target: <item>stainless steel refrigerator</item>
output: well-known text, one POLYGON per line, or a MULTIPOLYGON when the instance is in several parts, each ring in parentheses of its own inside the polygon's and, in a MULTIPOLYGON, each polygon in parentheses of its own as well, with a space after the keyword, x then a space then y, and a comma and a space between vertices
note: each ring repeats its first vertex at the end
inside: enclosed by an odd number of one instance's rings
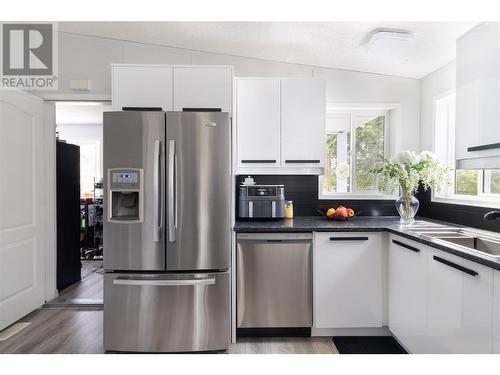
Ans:
POLYGON ((228 348, 230 327, 230 247, 231 133, 228 113, 209 112, 121 111, 104 113, 103 165, 105 174, 104 231, 104 349, 108 351, 175 352, 222 350, 228 348))

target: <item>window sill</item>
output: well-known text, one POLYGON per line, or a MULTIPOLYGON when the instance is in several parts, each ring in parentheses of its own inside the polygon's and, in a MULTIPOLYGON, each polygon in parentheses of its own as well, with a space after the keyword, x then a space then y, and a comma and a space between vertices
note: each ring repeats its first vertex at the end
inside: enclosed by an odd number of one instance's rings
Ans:
POLYGON ((480 207, 500 209, 500 200, 492 198, 482 197, 473 197, 475 198, 464 196, 460 196, 440 197, 432 196, 431 200, 432 202, 441 203, 460 205, 480 207))
POLYGON ((321 200, 394 200, 398 197, 394 196, 380 194, 346 193, 332 193, 330 194, 319 194, 318 199, 321 200))

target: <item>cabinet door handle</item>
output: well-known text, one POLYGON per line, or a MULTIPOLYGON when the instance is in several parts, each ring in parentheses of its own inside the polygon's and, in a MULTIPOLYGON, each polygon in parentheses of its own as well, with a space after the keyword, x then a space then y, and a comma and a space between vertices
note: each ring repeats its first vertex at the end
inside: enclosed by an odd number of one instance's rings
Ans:
POLYGON ((242 162, 240 163, 276 163, 276 160, 266 159, 258 160, 260 159, 245 159, 240 161, 242 162))
POLYGON ((467 148, 467 151, 470 152, 486 150, 492 149, 496 149, 500 148, 500 143, 493 143, 495 144, 490 144, 475 146, 467 148))
POLYGON ((437 256, 433 256, 433 259, 437 261, 450 267, 454 268, 472 276, 477 276, 478 272, 454 263, 452 262, 437 256))
POLYGON ((319 160, 313 159, 315 160, 285 160, 285 163, 320 163, 320 160, 319 160))
POLYGON ((368 237, 352 236, 354 237, 330 237, 329 240, 332 241, 365 241, 369 239, 368 237))
POLYGON ((397 245, 405 248, 410 250, 414 252, 420 252, 420 249, 417 248, 406 244, 396 240, 392 240, 393 243, 397 245))

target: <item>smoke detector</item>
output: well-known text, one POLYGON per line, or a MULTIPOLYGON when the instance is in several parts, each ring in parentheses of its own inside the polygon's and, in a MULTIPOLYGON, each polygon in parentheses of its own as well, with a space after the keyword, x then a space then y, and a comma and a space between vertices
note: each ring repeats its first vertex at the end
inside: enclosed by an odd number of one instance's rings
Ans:
POLYGON ((387 29, 374 29, 368 36, 365 43, 366 50, 370 52, 396 52, 401 50, 401 48, 406 47, 407 43, 413 39, 413 36, 411 32, 407 30, 387 29))

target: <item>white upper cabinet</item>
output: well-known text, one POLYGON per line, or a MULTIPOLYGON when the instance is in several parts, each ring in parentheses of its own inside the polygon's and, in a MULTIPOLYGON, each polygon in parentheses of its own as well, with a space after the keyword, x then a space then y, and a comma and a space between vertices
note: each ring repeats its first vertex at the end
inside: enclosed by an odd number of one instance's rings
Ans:
POLYGON ((322 174, 324 163, 325 135, 325 81, 320 79, 238 78, 236 94, 237 151, 238 165, 238 173, 306 174, 322 174))
POLYGON ((383 322, 382 264, 382 233, 364 233, 352 232, 346 233, 332 232, 330 233, 314 233, 314 240, 313 272, 314 278, 314 328, 346 328, 369 327, 381 327, 383 322))
POLYGON ((302 166, 323 167, 324 163, 325 139, 325 117, 326 113, 325 94, 325 84, 324 80, 318 79, 283 79, 281 82, 281 116, 282 138, 282 165, 287 166, 302 166))
POLYGON ((112 105, 114 110, 122 110, 123 107, 160 107, 165 111, 172 111, 172 67, 159 65, 114 65, 112 68, 112 105))
POLYGON ((231 113, 232 91, 232 71, 231 67, 189 66, 184 67, 173 67, 173 111, 181 111, 185 108, 216 108, 222 111, 231 113))
POLYGON ((253 167, 260 166, 267 167, 280 165, 280 79, 238 79, 236 83, 237 96, 236 96, 238 155, 238 167, 253 167))
POLYGON ((426 324, 426 286, 427 280, 426 273, 428 252, 424 246, 408 239, 400 237, 390 236, 389 254, 388 301, 388 318, 390 330, 411 353, 420 353, 425 352, 426 344, 425 336, 426 324))
POLYGON ((481 24, 461 38, 457 40, 456 81, 456 127, 455 134, 457 168, 467 169, 500 168, 500 108, 498 104, 500 100, 500 26, 496 22, 481 24))

